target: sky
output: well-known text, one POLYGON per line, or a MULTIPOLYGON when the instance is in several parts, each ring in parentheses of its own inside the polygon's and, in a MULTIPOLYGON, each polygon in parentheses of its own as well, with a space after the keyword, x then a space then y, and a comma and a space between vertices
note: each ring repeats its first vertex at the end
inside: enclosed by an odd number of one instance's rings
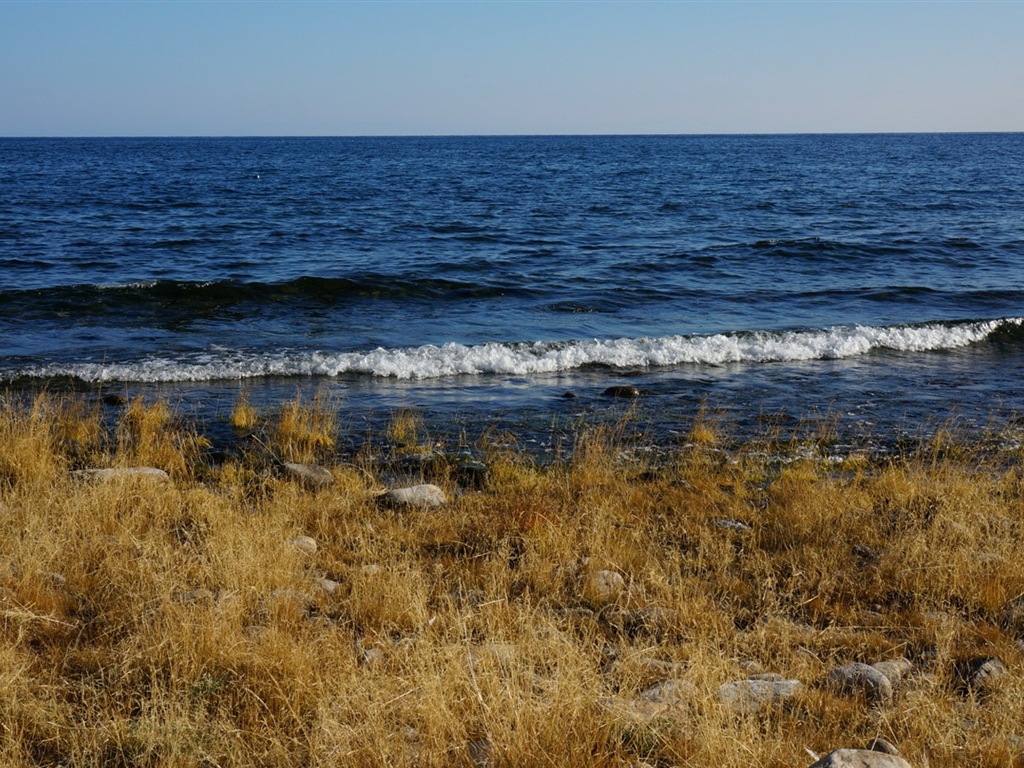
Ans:
POLYGON ((289 2, 0 0, 0 136, 142 136, 739 133, 952 131, 1024 131, 1024 0, 952 2, 823 1, 789 2, 645 2, 532 0, 289 2))

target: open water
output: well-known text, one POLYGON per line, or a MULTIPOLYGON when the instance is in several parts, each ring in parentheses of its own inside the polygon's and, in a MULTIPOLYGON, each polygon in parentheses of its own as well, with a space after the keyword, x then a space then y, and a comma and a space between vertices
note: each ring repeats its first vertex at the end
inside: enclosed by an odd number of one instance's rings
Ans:
POLYGON ((354 432, 402 407, 416 411, 440 434, 507 425, 542 443, 556 423, 616 417, 624 406, 601 395, 609 385, 633 384, 643 392, 637 410, 656 440, 683 431, 702 402, 737 430, 754 432, 763 416, 780 423, 829 416, 846 431, 883 438, 924 429, 950 418, 976 426, 1013 419, 1024 405, 1024 134, 745 136, 329 138, 0 139, 0 389, 56 388, 166 396, 202 418, 219 419, 243 391, 259 406, 319 390, 336 399, 354 432))

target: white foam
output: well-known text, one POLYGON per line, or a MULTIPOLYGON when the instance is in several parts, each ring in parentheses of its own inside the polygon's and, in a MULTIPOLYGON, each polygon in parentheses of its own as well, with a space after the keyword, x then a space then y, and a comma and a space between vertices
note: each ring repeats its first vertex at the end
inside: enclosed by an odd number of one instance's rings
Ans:
POLYGON ((456 343, 392 349, 379 348, 366 352, 282 352, 270 354, 251 354, 221 350, 184 359, 155 358, 139 362, 43 366, 18 373, 37 377, 70 376, 93 382, 125 381, 146 382, 197 381, 299 375, 333 376, 352 373, 401 379, 427 379, 458 375, 502 374, 515 375, 568 371, 593 364, 624 368, 685 364, 712 365, 839 359, 864 355, 877 350, 921 352, 951 349, 982 341, 1002 325, 1024 325, 1024 317, 971 323, 876 327, 864 326, 839 326, 827 329, 684 336, 669 336, 559 342, 508 343, 492 342, 471 346, 456 343))

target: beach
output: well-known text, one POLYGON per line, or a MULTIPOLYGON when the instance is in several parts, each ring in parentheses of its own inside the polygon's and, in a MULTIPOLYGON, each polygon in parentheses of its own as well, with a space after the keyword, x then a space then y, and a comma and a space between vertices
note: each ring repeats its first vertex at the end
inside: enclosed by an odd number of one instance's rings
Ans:
POLYGON ((387 429, 354 454, 338 448, 338 414, 327 400, 285 402, 270 410, 239 401, 231 414, 236 449, 221 455, 162 400, 109 403, 42 395, 27 404, 5 403, 0 420, 0 487, 5 555, 2 577, 5 765, 674 765, 811 765, 812 757, 882 739, 916 766, 1013 765, 1020 759, 1022 616, 1020 452, 1007 440, 983 450, 951 429, 897 457, 854 453, 836 462, 826 434, 810 432, 801 441, 736 443, 710 418, 699 417, 675 449, 652 453, 627 423, 581 428, 560 459, 542 462, 494 434, 469 456, 441 448, 413 413, 395 412, 387 429))

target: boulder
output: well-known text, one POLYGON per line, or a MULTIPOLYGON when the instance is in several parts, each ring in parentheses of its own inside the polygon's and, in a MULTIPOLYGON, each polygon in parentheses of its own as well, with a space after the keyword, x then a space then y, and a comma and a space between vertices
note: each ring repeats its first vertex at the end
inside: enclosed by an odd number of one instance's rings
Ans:
POLYGON ((844 749, 838 749, 828 754, 813 764, 808 768, 911 768, 910 764, 902 757, 872 750, 844 749))
POLYGON ((744 679, 724 683, 718 688, 719 700, 729 708, 739 713, 753 713, 766 706, 776 706, 798 694, 804 687, 799 680, 792 679, 774 680, 752 679, 744 679))
POLYGON ((863 695, 871 704, 887 704, 891 702, 893 694, 892 682, 883 673, 876 668, 862 663, 854 663, 840 666, 834 669, 827 675, 826 682, 829 687, 843 694, 850 695, 863 695))
POLYGON ((913 669, 913 663, 904 657, 881 661, 870 665, 883 674, 888 679, 892 686, 894 693, 898 690, 904 679, 913 669))
POLYGON ((316 490, 327 487, 334 482, 334 478, 330 471, 324 467, 316 464, 309 464, 288 462, 281 466, 286 475, 300 482, 310 490, 316 490))
POLYGON ((400 508, 430 509, 443 507, 449 502, 442 489, 432 484, 421 484, 407 487, 392 489, 386 492, 382 497, 383 502, 393 507, 400 508))

